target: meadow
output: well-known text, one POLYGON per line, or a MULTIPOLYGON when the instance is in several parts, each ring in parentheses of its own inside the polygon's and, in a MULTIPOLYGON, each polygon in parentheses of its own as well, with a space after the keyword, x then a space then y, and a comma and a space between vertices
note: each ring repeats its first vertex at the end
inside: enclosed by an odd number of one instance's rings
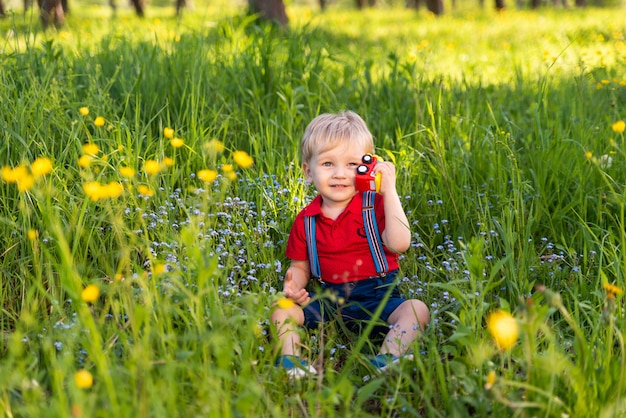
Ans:
POLYGON ((41 31, 37 14, 18 9, 0 22, 0 255, 0 415, 8 417, 413 417, 613 417, 626 415, 624 290, 626 269, 626 187, 626 24, 623 7, 492 11, 464 3, 440 18, 393 3, 358 12, 350 4, 334 3, 323 13, 313 4, 288 3, 289 29, 259 23, 244 13, 244 4, 199 2, 177 19, 171 6, 150 6, 143 21, 124 8, 114 17, 105 3, 74 7, 63 29, 41 31), (397 164, 399 190, 411 225, 413 245, 401 258, 400 286, 404 295, 426 301, 432 322, 412 348, 416 357, 389 374, 372 377, 368 361, 377 346, 367 337, 343 334, 333 322, 318 332, 305 334, 305 354, 320 370, 318 377, 291 382, 273 363, 277 355, 268 318, 273 304, 282 297, 286 240, 294 215, 315 195, 301 173, 298 145, 305 127, 319 112, 356 111, 369 123, 380 156, 397 164), (488 319, 497 311, 506 327, 488 319))

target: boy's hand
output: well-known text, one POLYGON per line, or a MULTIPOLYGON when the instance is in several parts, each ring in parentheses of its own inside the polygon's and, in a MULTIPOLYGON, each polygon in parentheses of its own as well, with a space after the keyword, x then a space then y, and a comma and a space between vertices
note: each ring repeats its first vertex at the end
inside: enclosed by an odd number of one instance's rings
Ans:
POLYGON ((392 193, 396 192, 396 173, 395 166, 390 162, 384 161, 380 161, 375 165, 374 169, 374 173, 381 173, 382 177, 379 191, 382 196, 386 193, 392 193))
POLYGON ((285 276, 284 285, 284 290, 286 297, 292 300, 299 305, 303 305, 307 303, 310 299, 309 293, 303 288, 299 285, 293 280, 293 273, 291 269, 288 269, 285 276))

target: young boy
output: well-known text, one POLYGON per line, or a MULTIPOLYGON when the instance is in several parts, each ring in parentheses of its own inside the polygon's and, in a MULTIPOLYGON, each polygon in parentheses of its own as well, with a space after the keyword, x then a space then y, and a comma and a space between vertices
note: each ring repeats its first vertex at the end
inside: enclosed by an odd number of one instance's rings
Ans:
POLYGON ((349 110, 336 114, 323 114, 315 118, 307 127, 301 142, 302 165, 307 181, 315 185, 319 195, 296 216, 287 244, 286 255, 291 261, 284 280, 284 294, 296 304, 290 307, 276 307, 270 318, 276 327, 282 353, 277 360, 277 365, 286 368, 290 377, 297 378, 316 373, 315 369, 300 357, 300 338, 297 326, 315 327, 339 314, 348 325, 371 319, 378 312, 381 303, 385 303, 379 318, 391 325, 377 356, 371 362, 381 371, 404 355, 413 341, 429 322, 429 310, 421 300, 404 300, 396 287, 398 256, 410 247, 411 237, 408 221, 397 192, 395 166, 389 162, 378 162, 372 170, 382 175, 379 192, 375 194, 358 192, 355 185, 356 170, 365 154, 374 154, 374 145, 372 135, 361 117, 349 110), (311 277, 320 280, 322 289, 336 293, 337 298, 328 299, 312 298, 306 287, 311 277))

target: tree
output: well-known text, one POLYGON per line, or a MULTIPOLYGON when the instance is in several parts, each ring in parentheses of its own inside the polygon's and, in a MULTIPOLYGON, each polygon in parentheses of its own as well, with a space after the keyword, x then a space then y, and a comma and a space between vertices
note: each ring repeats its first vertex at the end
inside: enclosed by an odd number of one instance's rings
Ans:
POLYGON ((288 25, 288 18, 286 13, 285 6, 282 0, 248 0, 249 12, 258 15, 260 19, 273 21, 284 27, 288 25))

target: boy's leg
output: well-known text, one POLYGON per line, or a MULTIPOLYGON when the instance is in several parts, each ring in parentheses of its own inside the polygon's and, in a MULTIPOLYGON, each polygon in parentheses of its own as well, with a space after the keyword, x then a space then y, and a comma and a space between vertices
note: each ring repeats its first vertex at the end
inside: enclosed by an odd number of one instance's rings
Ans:
POLYGON ((389 354, 398 357, 405 353, 411 344, 421 332, 425 329, 429 322, 430 318, 428 307, 421 300, 411 299, 403 302, 390 314, 387 320, 391 327, 385 338, 380 351, 381 354, 389 354))
POLYGON ((271 317, 272 323, 276 326, 277 334, 280 344, 282 355, 292 355, 299 356, 301 342, 299 333, 297 328, 304 324, 304 313, 301 307, 297 305, 287 309, 278 308, 273 311, 271 317))

